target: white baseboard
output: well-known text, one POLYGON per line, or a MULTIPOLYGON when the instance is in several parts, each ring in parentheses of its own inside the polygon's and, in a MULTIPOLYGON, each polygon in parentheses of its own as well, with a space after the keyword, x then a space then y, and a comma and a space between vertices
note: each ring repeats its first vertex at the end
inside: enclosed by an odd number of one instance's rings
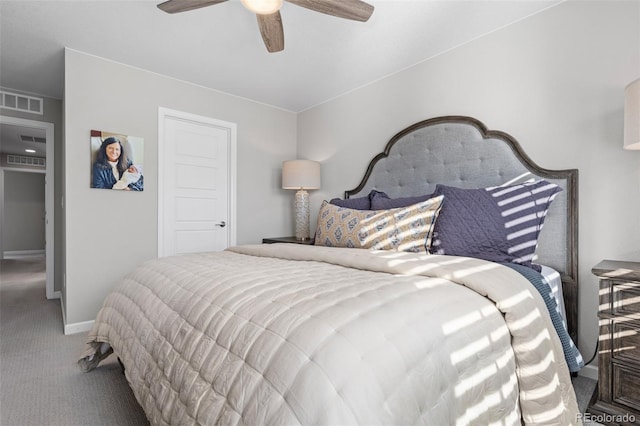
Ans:
POLYGON ((89 331, 93 325, 95 321, 94 320, 81 322, 77 323, 67 324, 65 311, 64 304, 64 299, 60 298, 61 304, 62 313, 64 330, 64 334, 67 335, 85 332, 89 331))
POLYGON ((597 366, 590 364, 581 369, 577 375, 581 376, 598 381, 598 370, 597 366))
POLYGON ((4 259, 16 259, 32 257, 39 256, 45 256, 45 249, 41 250, 26 250, 8 251, 4 251, 3 256, 4 259))
POLYGON ((69 324, 65 323, 64 328, 64 334, 67 335, 85 332, 89 331, 93 325, 95 321, 91 320, 92 321, 87 321, 69 324))

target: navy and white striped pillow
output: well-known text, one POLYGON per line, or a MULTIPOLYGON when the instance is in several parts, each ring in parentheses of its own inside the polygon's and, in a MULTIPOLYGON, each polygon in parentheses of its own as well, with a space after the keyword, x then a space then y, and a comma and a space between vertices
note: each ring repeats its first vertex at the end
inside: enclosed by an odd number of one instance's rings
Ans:
POLYGON ((539 266, 534 264, 537 243, 549 206, 561 189, 555 184, 542 180, 523 184, 476 189, 464 189, 442 185, 437 185, 434 196, 444 195, 444 202, 439 216, 435 224, 431 253, 473 257, 499 262, 508 262, 520 264, 539 270, 539 266))

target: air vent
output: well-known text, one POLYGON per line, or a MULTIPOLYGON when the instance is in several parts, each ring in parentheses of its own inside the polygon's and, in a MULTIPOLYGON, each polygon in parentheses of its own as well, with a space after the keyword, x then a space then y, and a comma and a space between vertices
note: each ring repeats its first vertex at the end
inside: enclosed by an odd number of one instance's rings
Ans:
POLYGON ((37 167, 46 167, 46 162, 45 158, 36 157, 32 157, 13 155, 7 155, 7 164, 10 165, 34 166, 37 167))
POLYGON ((20 138, 22 142, 28 142, 41 143, 45 143, 47 138, 34 136, 24 135, 20 135, 20 138))
POLYGON ((42 115, 43 113, 43 98, 41 98, 23 95, 5 91, 0 91, 0 107, 24 112, 42 115))

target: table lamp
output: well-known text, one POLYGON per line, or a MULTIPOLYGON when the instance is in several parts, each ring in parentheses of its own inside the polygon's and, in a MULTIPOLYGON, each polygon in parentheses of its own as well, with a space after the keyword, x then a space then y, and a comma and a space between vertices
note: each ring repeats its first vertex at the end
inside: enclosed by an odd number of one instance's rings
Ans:
POLYGON ((298 240, 305 240, 310 238, 310 218, 309 195, 306 190, 320 189, 320 163, 315 161, 307 160, 291 160, 283 162, 282 175, 282 189, 297 189, 295 200, 295 235, 298 240))

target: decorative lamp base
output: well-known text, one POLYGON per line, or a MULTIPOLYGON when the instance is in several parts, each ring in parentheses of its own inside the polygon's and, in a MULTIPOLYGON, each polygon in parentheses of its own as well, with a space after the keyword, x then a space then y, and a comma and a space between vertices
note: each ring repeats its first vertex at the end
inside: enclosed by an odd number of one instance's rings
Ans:
POLYGON ((303 189, 296 192, 295 205, 295 235, 297 240, 306 240, 310 238, 310 215, 309 196, 308 192, 303 189))

